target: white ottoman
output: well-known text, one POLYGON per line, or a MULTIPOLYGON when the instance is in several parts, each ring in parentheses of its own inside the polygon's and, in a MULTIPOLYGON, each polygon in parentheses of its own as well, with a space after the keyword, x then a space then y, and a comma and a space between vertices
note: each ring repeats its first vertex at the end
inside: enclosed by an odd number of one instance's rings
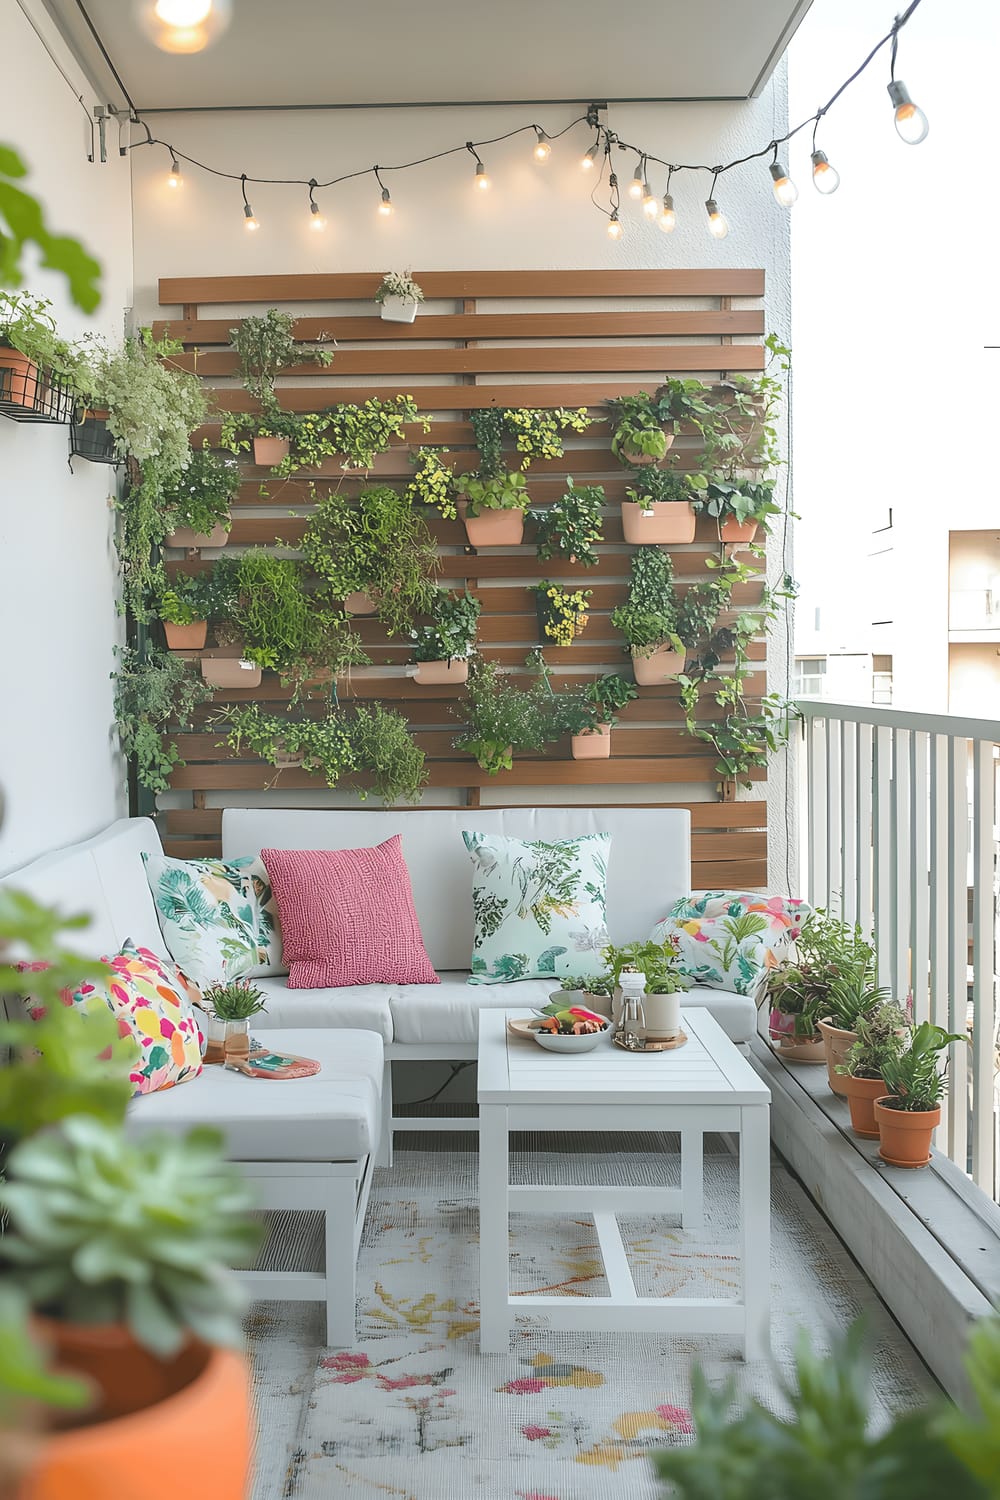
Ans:
POLYGON ((256 1187, 259 1208, 325 1212, 325 1273, 298 1271, 244 1271, 237 1274, 253 1296, 267 1300, 323 1300, 327 1308, 327 1341, 333 1347, 349 1346, 355 1339, 356 1262, 381 1128, 383 1041, 377 1033, 352 1029, 267 1030, 259 1040, 272 1051, 310 1057, 322 1063, 319 1074, 297 1080, 253 1079, 218 1065, 206 1067, 198 1078, 169 1090, 134 1098, 128 1111, 127 1130, 136 1135, 155 1128, 183 1132, 198 1124, 218 1129, 225 1137, 227 1157, 238 1164, 256 1187))

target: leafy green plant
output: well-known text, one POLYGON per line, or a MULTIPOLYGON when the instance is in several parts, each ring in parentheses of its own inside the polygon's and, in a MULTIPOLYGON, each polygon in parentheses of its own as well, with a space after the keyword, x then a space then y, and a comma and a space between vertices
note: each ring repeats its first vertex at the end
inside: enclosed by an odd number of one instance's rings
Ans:
POLYGON ((625 495, 627 501, 646 508, 655 503, 691 503, 692 495, 685 475, 672 468, 659 468, 649 466, 634 472, 631 484, 626 488, 625 495))
POLYGON ((432 622, 411 631, 414 661, 419 662, 451 660, 464 660, 473 654, 482 604, 467 591, 452 594, 438 589, 431 611, 432 622))
POLYGON ((164 733, 173 723, 189 726, 194 707, 212 697, 212 690, 206 686, 188 661, 171 653, 152 650, 145 657, 131 647, 120 648, 118 669, 113 675, 115 682, 114 712, 123 753, 135 759, 137 776, 141 785, 154 792, 167 791, 172 770, 185 764, 173 741, 164 742, 164 733))
POLYGON ((266 1010, 266 1006, 263 991, 248 979, 236 979, 224 984, 216 984, 202 990, 202 1001, 206 1009, 219 1020, 232 1022, 246 1020, 266 1010))
POLYGON ((338 492, 332 492, 317 503, 301 545, 304 558, 319 579, 324 597, 341 600, 353 591, 364 590, 376 599, 378 616, 390 635, 410 630, 415 616, 432 610, 435 599, 434 575, 438 568, 437 548, 426 524, 399 493, 386 485, 363 489, 355 505, 338 492))
POLYGON ((651 459, 657 463, 666 455, 671 441, 664 429, 664 420, 657 397, 648 392, 640 392, 634 395, 620 397, 608 403, 615 416, 616 424, 611 443, 611 450, 622 463, 629 464, 632 459, 651 459))
POLYGON ((939 1053, 951 1043, 969 1041, 965 1034, 949 1034, 941 1027, 925 1021, 914 1028, 909 1039, 909 1045, 899 1056, 886 1059, 883 1073, 887 1092, 885 1107, 895 1110, 911 1112, 929 1112, 939 1104, 945 1089, 946 1065, 939 1067, 939 1053))
POLYGON ((531 588, 535 595, 541 629, 546 643, 567 647, 583 632, 589 620, 588 607, 593 590, 566 589, 548 580, 544 580, 531 588))
MULTIPOLYGON (((264 315, 244 317, 238 326, 230 329, 230 346, 236 355, 243 384, 248 393, 259 401, 264 412, 269 414, 279 410, 275 393, 275 380, 285 370, 295 365, 311 363, 327 367, 333 360, 332 351, 320 347, 308 348, 294 337, 295 318, 272 307, 264 315)), ((329 343, 329 335, 321 334, 316 344, 329 343)))
POLYGON ((606 674, 584 688, 584 695, 607 720, 639 696, 634 684, 628 679, 618 674, 606 674))
POLYGON ((529 507, 530 500, 525 479, 520 472, 501 472, 493 477, 485 477, 481 474, 466 473, 456 477, 454 486, 456 494, 466 502, 468 515, 473 518, 485 511, 521 509, 526 511, 529 507))
POLYGON ((164 485, 161 497, 164 515, 165 535, 185 526, 200 534, 208 534, 216 525, 223 524, 228 534, 231 527, 230 507, 240 484, 239 468, 234 458, 213 452, 206 443, 199 449, 192 450, 187 464, 175 481, 164 485))
POLYGON ((438 510, 443 519, 454 519, 458 515, 455 500, 455 476, 450 466, 442 461, 441 455, 450 450, 421 447, 410 457, 415 466, 415 473, 404 491, 405 498, 412 504, 423 504, 438 510))
POLYGON ((848 1050, 843 1063, 837 1065, 837 1073, 859 1078, 876 1079, 883 1078, 885 1067, 902 1053, 911 1024, 905 1010, 894 1001, 885 1001, 872 1010, 858 1016, 855 1026, 857 1039, 848 1050))
POLYGON ((306 592, 302 567, 294 560, 279 558, 261 547, 244 552, 238 563, 239 603, 235 622, 243 632, 245 657, 264 668, 277 670, 294 660, 301 650, 309 627, 310 599, 306 592))
POLYGON ((393 438, 404 439, 404 424, 419 422, 426 434, 430 429, 430 419, 420 416, 414 397, 399 395, 386 399, 372 397, 359 404, 343 403, 323 412, 306 414, 295 419, 289 454, 273 471, 280 476, 289 476, 304 467, 318 467, 326 458, 341 456, 347 469, 369 470, 379 454, 388 450, 393 438))
POLYGON ((389 271, 385 274, 381 283, 375 294, 374 301, 381 305, 389 296, 419 303, 424 301, 424 294, 419 284, 413 280, 408 271, 404 272, 389 271))
POLYGON ((560 988, 564 991, 581 991, 608 996, 612 995, 614 988, 614 979, 609 975, 597 977, 590 975, 583 976, 563 976, 560 980, 560 988))
MULTIPOLYGON (((388 805, 398 802, 416 802, 426 781, 425 755, 414 742, 403 715, 374 700, 371 704, 359 704, 355 707, 349 730, 350 740, 358 770, 371 774, 376 794, 388 805)), ((364 799, 368 791, 361 789, 358 795, 364 799)))
POLYGON ((710 419, 713 409, 708 390, 703 383, 695 379, 668 378, 654 393, 654 399, 660 420, 676 434, 684 422, 691 423, 700 431, 705 421, 710 419))
POLYGON ((219 446, 235 456, 250 449, 254 438, 281 438, 291 443, 298 433, 303 419, 294 413, 282 410, 276 403, 261 413, 224 413, 220 429, 219 446))
POLYGON ((73 1323, 126 1323, 138 1342, 162 1358, 177 1353, 191 1330, 213 1342, 238 1344, 244 1296, 225 1268, 245 1261, 255 1250, 260 1235, 249 1214, 253 1197, 238 1168, 223 1161, 221 1135, 199 1128, 182 1137, 163 1132, 134 1139, 92 1117, 78 1115, 65 1120, 59 1129, 21 1142, 9 1155, 6 1182, 0 1185, 0 1205, 10 1217, 11 1229, 0 1241, 0 1258, 7 1262, 9 1283, 21 1288, 34 1306, 53 1317, 73 1323))
POLYGON ((756 711, 745 706, 714 723, 688 725, 688 732, 711 745, 717 756, 715 770, 720 779, 734 781, 750 789, 753 784, 750 772, 755 769, 766 769, 771 756, 787 744, 793 724, 798 716, 796 705, 779 694, 770 694, 761 699, 756 711))
POLYGON ((665 985, 664 989, 655 989, 655 993, 672 993, 689 987, 689 981, 679 974, 676 967, 676 954, 668 945, 645 940, 625 945, 608 945, 602 951, 602 959, 607 966, 615 987, 620 986, 622 970, 629 968, 645 974, 648 988, 652 985, 665 985))
POLYGON ((678 632, 678 609, 673 590, 673 565, 668 551, 655 547, 644 547, 637 550, 632 557, 628 601, 611 612, 610 620, 613 627, 622 633, 629 648, 638 654, 649 655, 659 646, 669 643, 675 651, 683 649, 678 632))
POLYGON ((854 969, 834 980, 829 991, 830 1003, 829 1020, 834 1027, 849 1031, 855 1031, 860 1020, 880 1009, 891 998, 891 991, 886 987, 877 985, 873 969, 866 966, 854 969))
POLYGON ((521 469, 527 469, 534 458, 555 460, 563 457, 565 451, 562 434, 567 431, 582 433, 593 423, 584 406, 574 410, 559 408, 542 410, 519 408, 502 410, 502 427, 514 437, 516 449, 522 456, 521 469))
POLYGON ((782 1014, 795 1018, 794 1034, 801 1037, 814 1035, 817 1021, 831 1014, 833 987, 846 980, 857 979, 864 987, 875 983, 875 950, 859 925, 848 923, 818 908, 807 917, 795 942, 794 955, 769 972, 761 997, 782 1014))
POLYGON ((93 312, 100 303, 99 281, 101 270, 99 263, 89 255, 81 243, 72 237, 53 234, 47 225, 41 205, 37 199, 16 184, 27 176, 27 167, 17 151, 9 145, 0 143, 0 286, 19 286, 23 282, 22 257, 29 244, 37 247, 41 266, 61 273, 66 279, 71 301, 85 312, 93 312))
POLYGON ((576 487, 572 478, 568 477, 566 491, 561 499, 548 506, 531 508, 529 515, 536 528, 536 548, 539 559, 547 560, 555 556, 562 556, 585 567, 595 566, 599 560, 595 544, 603 539, 602 525, 603 487, 596 485, 576 487))
POLYGON ((59 335, 51 302, 27 293, 0 291, 0 343, 18 351, 34 364, 64 381, 70 393, 82 400, 86 399, 93 387, 92 353, 86 340, 71 343, 59 335))
POLYGON ((168 584, 164 579, 159 588, 155 609, 160 620, 169 624, 182 626, 213 618, 218 605, 217 592, 213 585, 213 576, 211 572, 193 574, 176 573, 168 584))
POLYGON ((451 711, 463 722, 463 729, 454 742, 455 748, 473 755, 482 769, 492 776, 512 767, 514 752, 531 750, 536 751, 559 738, 562 731, 553 707, 555 700, 549 690, 545 673, 538 669, 537 659, 529 658, 536 674, 528 687, 519 687, 504 679, 504 671, 497 662, 477 657, 472 662, 466 694, 451 711))
POLYGON ((692 492, 691 501, 697 513, 707 515, 721 523, 730 518, 740 524, 756 523, 768 530, 768 517, 780 513, 780 507, 774 503, 774 483, 770 481, 754 481, 745 479, 729 480, 698 473, 688 477, 692 492))
POLYGON ((505 414, 503 409, 495 407, 473 409, 469 414, 480 459, 478 473, 482 478, 495 478, 503 472, 503 441, 505 429, 505 414))
POLYGON ((226 743, 239 755, 245 746, 272 765, 277 765, 279 757, 302 756, 302 770, 322 776, 328 787, 335 788, 342 778, 358 768, 350 732, 350 721, 342 711, 334 710, 320 719, 293 719, 265 713, 257 702, 232 707, 218 720, 226 726, 226 743))

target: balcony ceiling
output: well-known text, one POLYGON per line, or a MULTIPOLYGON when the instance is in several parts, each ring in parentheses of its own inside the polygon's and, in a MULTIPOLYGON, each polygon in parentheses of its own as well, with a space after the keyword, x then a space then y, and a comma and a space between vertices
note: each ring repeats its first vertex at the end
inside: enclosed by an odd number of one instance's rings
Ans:
MULTIPOLYGON (((419 8, 404 0, 384 0, 368 5, 332 0, 233 0, 233 19, 223 38, 202 54, 180 58, 158 50, 136 23, 138 4, 120 0, 87 0, 87 12, 125 86, 139 110, 254 106, 354 105, 669 99, 743 99, 759 94, 812 0, 630 0, 611 8, 601 0, 427 0, 419 8)), ((44 0, 49 10, 109 103, 125 102, 74 0, 44 0)))

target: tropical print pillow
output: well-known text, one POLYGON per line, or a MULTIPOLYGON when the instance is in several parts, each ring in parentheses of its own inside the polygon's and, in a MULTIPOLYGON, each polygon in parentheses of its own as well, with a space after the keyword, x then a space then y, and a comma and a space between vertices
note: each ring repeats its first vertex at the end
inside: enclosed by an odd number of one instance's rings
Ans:
POLYGON ((260 909, 252 878, 239 866, 250 861, 235 863, 217 859, 179 860, 160 855, 144 855, 145 868, 165 944, 176 965, 201 989, 247 975, 257 966, 267 962, 268 948, 260 942, 260 909))
POLYGON ((594 975, 602 974, 601 950, 609 941, 606 923, 606 884, 611 835, 601 834, 550 842, 517 839, 463 830, 463 838, 473 863, 473 898, 475 931, 469 984, 507 983, 530 978, 557 978, 565 974, 594 975))
POLYGON ((682 898, 672 906, 667 916, 653 927, 652 941, 671 943, 677 954, 679 971, 699 984, 751 996, 755 994, 767 971, 779 965, 812 908, 801 899, 748 893, 713 892, 682 898))
POLYGON ((115 1013, 121 1036, 132 1036, 139 1050, 130 1077, 134 1094, 145 1094, 169 1088, 198 1076, 202 1069, 202 1036, 194 1014, 191 988, 174 967, 148 950, 126 942, 116 956, 102 958, 114 972, 105 979, 81 985, 73 996, 73 1003, 84 1006, 94 1003, 98 997, 115 1013))
POLYGON ((288 965, 283 959, 282 936, 277 902, 273 893, 270 877, 260 854, 230 860, 228 865, 249 882, 257 907, 257 936, 259 961, 247 974, 252 978, 288 974, 288 965))

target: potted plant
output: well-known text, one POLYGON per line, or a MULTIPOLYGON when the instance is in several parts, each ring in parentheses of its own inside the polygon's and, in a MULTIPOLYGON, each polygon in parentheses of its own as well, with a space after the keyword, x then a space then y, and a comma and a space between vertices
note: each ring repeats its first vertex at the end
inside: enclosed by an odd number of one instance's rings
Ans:
POLYGON ((690 980, 678 972, 673 962, 669 962, 646 977, 643 1002, 644 1028, 647 1036, 657 1040, 670 1040, 677 1037, 680 1030, 680 995, 690 987, 690 980))
MULTIPOLYGON (((355 706, 348 729, 351 747, 357 770, 371 777, 374 791, 386 805, 417 802, 427 778, 424 752, 415 744, 404 715, 376 701, 355 706)), ((361 800, 367 799, 368 790, 362 786, 357 789, 361 800)))
POLYGON ((610 974, 596 976, 566 976, 561 979, 561 989, 565 992, 567 1001, 572 997, 588 1008, 609 1019, 612 1019, 612 999, 616 983, 610 974))
POLYGON ((745 479, 731 479, 699 473, 688 477, 693 494, 692 504, 696 513, 710 516, 718 522, 720 539, 726 543, 753 543, 759 526, 768 531, 768 517, 780 513, 780 507, 774 503, 774 482, 745 479))
POLYGON ((593 422, 585 407, 572 410, 563 408, 543 409, 513 408, 502 410, 501 417, 502 427, 514 437, 516 449, 522 456, 521 469, 527 469, 535 458, 546 460, 558 460, 564 456, 565 449, 562 434, 567 431, 582 434, 593 422))
POLYGON ((621 503, 623 534, 626 542, 635 545, 687 544, 695 539, 697 519, 685 477, 673 469, 662 470, 650 468, 637 475, 634 484, 626 488, 626 498, 621 503))
POLYGON ((152 792, 166 792, 173 769, 184 765, 173 740, 165 743, 164 733, 174 722, 189 727, 194 707, 211 698, 211 693, 195 675, 189 662, 170 653, 153 650, 144 655, 129 646, 119 649, 119 665, 115 675, 114 712, 123 754, 134 759, 138 782, 152 792))
POLYGON ((177 573, 169 583, 164 580, 159 592, 156 611, 162 623, 167 647, 171 650, 200 650, 205 646, 209 620, 213 606, 211 573, 189 574, 177 573))
POLYGON ((588 605, 593 590, 566 589, 548 580, 544 580, 531 588, 536 600, 536 606, 543 645, 570 646, 577 637, 583 633, 589 621, 588 605))
POLYGON ((912 1168, 928 1165, 933 1131, 941 1121, 940 1101, 944 1093, 946 1066, 938 1066, 938 1054, 951 1043, 967 1042, 967 1036, 947 1033, 941 1027, 925 1021, 913 1029, 907 1047, 897 1056, 884 1058, 883 1065, 886 1093, 875 1100, 874 1113, 880 1136, 879 1156, 890 1165, 912 1168))
POLYGON ((616 423, 611 443, 612 451, 624 465, 635 468, 656 465, 662 461, 674 441, 674 430, 665 426, 665 417, 658 398, 645 390, 634 395, 620 397, 608 403, 615 416, 616 423))
POLYGON ((610 617, 611 625, 623 634, 631 655, 636 683, 644 685, 662 684, 683 671, 685 658, 683 645, 678 633, 678 610, 673 591, 673 568, 669 553, 659 549, 643 549, 632 556, 628 601, 614 609, 610 617))
POLYGON ((568 476, 566 491, 561 499, 548 506, 532 508, 529 515, 536 529, 536 550, 539 558, 546 561, 557 555, 585 567, 595 566, 599 560, 595 545, 603 539, 602 526, 603 488, 598 485, 576 487, 572 478, 568 476))
POLYGON ((247 1060, 250 1050, 249 1024, 252 1017, 266 1010, 263 992, 246 978, 210 986, 202 991, 202 1004, 210 1018, 216 1023, 214 1029, 210 1024, 205 1063, 227 1062, 231 1060, 247 1060))
POLYGON ((856 928, 853 946, 857 959, 848 951, 839 976, 832 982, 828 991, 830 1004, 829 1011, 818 1023, 824 1042, 830 1088, 835 1093, 843 1093, 838 1067, 858 1037, 857 1022, 884 1004, 890 998, 887 988, 877 986, 874 951, 862 936, 860 928, 856 928))
POLYGON ((793 953, 770 972, 761 997, 771 1004, 770 1031, 782 1054, 803 1061, 826 1062, 826 1044, 818 1023, 834 1011, 845 1020, 863 1012, 865 1005, 873 1008, 884 1000, 884 993, 873 994, 875 965, 873 948, 857 925, 849 924, 819 908, 808 915, 796 940, 793 953), (840 999, 833 1001, 833 990, 840 984, 840 999))
POLYGON ((539 669, 537 658, 528 658, 537 675, 529 687, 518 687, 504 680, 504 672, 498 663, 479 656, 472 662, 465 696, 452 711, 463 723, 463 729, 454 741, 455 748, 474 756, 480 768, 491 776, 512 768, 514 752, 527 750, 536 751, 559 738, 561 732, 544 672, 539 669))
POLYGON ((383 320, 410 323, 415 321, 418 304, 424 301, 424 292, 407 272, 390 272, 385 274, 381 283, 375 294, 375 302, 380 306, 380 315, 383 320))
POLYGON ((422 504, 436 509, 443 519, 455 519, 457 515, 455 495, 455 476, 451 467, 443 461, 441 455, 448 452, 447 447, 439 449, 421 446, 410 456, 416 471, 404 490, 404 497, 412 504, 422 504))
POLYGON ((377 613, 389 635, 411 630, 413 618, 432 609, 435 598, 434 576, 438 567, 437 549, 425 522, 397 491, 386 485, 363 489, 355 504, 336 491, 321 499, 311 516, 300 547, 308 565, 319 578, 324 597, 343 600, 347 613, 377 613))
POLYGON ((884 1068, 902 1053, 909 1028, 908 1017, 896 1002, 888 1001, 879 1005, 876 1009, 858 1017, 856 1037, 836 1067, 840 1087, 835 1091, 847 1098, 853 1132, 866 1139, 879 1139, 879 1132, 874 1113, 875 1099, 885 1096, 884 1068))
POLYGON ((59 335, 50 301, 25 293, 0 290, 0 411, 16 420, 64 423, 71 421, 75 403, 82 403, 90 394, 93 379, 89 354, 84 343, 71 344, 59 335))
POLYGON ((561 730, 571 736, 571 751, 573 759, 609 758, 611 751, 611 732, 616 722, 614 711, 638 695, 633 685, 617 675, 609 674, 596 682, 589 684, 584 689, 558 695, 556 711, 561 730))
POLYGON ((342 711, 335 709, 320 719, 294 720, 274 714, 265 714, 258 703, 249 703, 229 709, 218 721, 226 726, 226 744, 238 755, 243 753, 245 747, 279 770, 298 766, 310 774, 321 776, 329 788, 335 788, 343 777, 358 769, 350 735, 350 722, 342 711))
POLYGON ((192 451, 188 463, 175 482, 164 487, 162 499, 166 529, 164 540, 167 546, 189 549, 221 548, 226 545, 231 527, 231 505, 240 484, 239 467, 234 457, 213 452, 206 443, 203 447, 192 451))
POLYGON ((411 395, 398 395, 390 398, 369 397, 362 403, 341 403, 322 412, 292 416, 289 424, 290 450, 273 470, 278 476, 287 477, 306 467, 318 468, 328 458, 341 457, 344 470, 370 470, 377 456, 390 448, 393 439, 405 439, 404 425, 417 422, 425 433, 430 430, 431 419, 420 416, 416 402, 411 395))
POLYGON ((464 523, 469 542, 473 547, 518 546, 523 538, 525 512, 530 504, 525 478, 518 470, 488 477, 475 473, 459 475, 455 481, 455 490, 458 496, 457 511, 464 523))
POLYGON ((432 622, 411 631, 414 660, 417 664, 413 679, 421 685, 438 685, 444 683, 464 683, 468 677, 468 660, 474 653, 481 603, 467 591, 451 594, 439 588, 431 610, 432 622))
POLYGON ((252 451, 254 464, 274 470, 282 463, 287 461, 292 441, 299 433, 302 418, 279 407, 275 398, 274 404, 269 406, 261 413, 225 413, 220 427, 219 445, 235 456, 252 451))
MULTIPOLYGON (((230 333, 230 346, 236 356, 244 389, 260 403, 265 423, 280 420, 280 406, 275 393, 275 380, 286 370, 297 365, 311 363, 326 367, 333 361, 333 352, 319 347, 308 349, 294 338, 295 318, 270 307, 263 316, 246 316, 230 333)), ((274 436, 265 436, 264 429, 257 429, 253 442, 255 463, 274 466, 288 454, 288 438, 276 431, 274 436)), ((322 333, 316 341, 317 345, 329 342, 329 336, 322 333)))

